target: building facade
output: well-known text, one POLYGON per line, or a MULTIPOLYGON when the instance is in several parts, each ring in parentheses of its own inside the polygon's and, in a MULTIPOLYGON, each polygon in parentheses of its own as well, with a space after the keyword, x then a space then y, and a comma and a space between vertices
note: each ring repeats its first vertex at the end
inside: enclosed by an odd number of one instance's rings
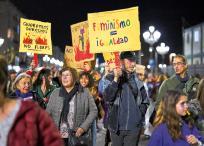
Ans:
POLYGON ((193 65, 195 65, 204 64, 204 23, 200 23, 200 24, 187 28, 183 30, 183 52, 184 54, 187 58, 188 64, 193 65))
MULTIPOLYGON (((8 0, 0 0, 0 38, 2 38, 4 39, 4 43, 3 44, 0 48, 0 53, 6 56, 8 63, 12 65, 19 65, 24 68, 25 67, 29 65, 32 59, 32 55, 31 57, 29 56, 25 53, 19 53, 20 33, 20 18, 26 18, 24 14, 12 3, 8 0)), ((58 59, 61 61, 65 60, 64 59, 63 53, 59 47, 53 45, 53 55, 49 57, 51 58, 53 57, 58 59)), ((45 55, 38 55, 39 57, 39 65, 42 65, 43 63, 42 57, 45 55)))
POLYGON ((21 16, 22 17, 26 17, 8 0, 0 0, 0 37, 4 39, 4 43, 3 44, 0 48, 0 53, 4 54, 5 55, 7 59, 9 64, 15 64, 15 61, 20 59, 18 57, 17 59, 19 47, 20 23, 19 24, 21 16))

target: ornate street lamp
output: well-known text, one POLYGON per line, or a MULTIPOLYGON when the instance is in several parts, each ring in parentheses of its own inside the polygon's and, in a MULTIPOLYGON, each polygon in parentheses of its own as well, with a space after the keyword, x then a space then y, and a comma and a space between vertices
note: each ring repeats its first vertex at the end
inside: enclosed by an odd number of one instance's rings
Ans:
POLYGON ((166 64, 164 63, 165 57, 165 56, 169 51, 170 50, 169 46, 166 46, 165 43, 161 42, 163 43, 159 44, 161 45, 156 47, 156 51, 162 56, 162 65, 161 63, 160 68, 164 71, 162 72, 166 72, 166 64))
MULTIPOLYGON (((148 31, 145 31, 143 34, 144 41, 149 44, 150 59, 153 60, 153 53, 154 49, 153 45, 158 41, 161 35, 161 34, 157 29, 156 31, 154 26, 150 26, 148 31)), ((157 54, 157 53, 155 50, 155 60, 154 58, 155 64, 155 72, 157 72, 157 57, 158 59, 157 54)))
POLYGON ((169 46, 166 46, 165 43, 161 42, 163 43, 159 44, 161 45, 156 47, 156 51, 161 55, 162 55, 162 64, 164 64, 165 54, 167 54, 168 53, 170 49, 169 46))

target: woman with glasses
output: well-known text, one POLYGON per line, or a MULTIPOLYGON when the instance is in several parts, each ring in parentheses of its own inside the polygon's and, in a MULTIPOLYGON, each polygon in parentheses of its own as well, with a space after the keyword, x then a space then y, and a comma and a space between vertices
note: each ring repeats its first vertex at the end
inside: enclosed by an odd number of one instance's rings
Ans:
POLYGON ((15 91, 8 96, 11 98, 18 98, 22 100, 30 100, 37 101, 42 108, 44 108, 44 103, 43 99, 40 99, 36 94, 36 92, 32 91, 31 86, 32 88, 32 85, 31 76, 29 75, 25 72, 23 72, 18 75, 14 81, 13 86, 13 91, 15 91))
POLYGON ((13 87, 14 92, 10 95, 13 97, 13 96, 16 97, 20 98, 24 100, 31 99, 33 99, 33 95, 30 89, 31 89, 31 76, 25 73, 25 72, 23 73, 19 73, 21 74, 17 75, 16 79, 14 80, 13 87))
POLYGON ((60 72, 62 85, 60 88, 56 88, 52 93, 48 102, 46 110, 51 116, 55 122, 55 123, 58 127, 61 134, 61 139, 62 137, 65 143, 65 146, 72 146, 73 143, 78 142, 72 139, 79 139, 83 138, 83 144, 88 145, 86 146, 91 146, 92 139, 91 138, 91 125, 96 118, 97 116, 97 108, 95 104, 94 100, 87 88, 82 88, 76 83, 77 79, 77 73, 75 69, 68 67, 64 67, 60 72))
POLYGON ((195 145, 202 146, 202 142, 204 142, 204 138, 200 135, 197 129, 193 124, 193 119, 189 118, 188 111, 188 100, 186 96, 177 91, 172 90, 168 90, 162 99, 158 108, 154 122, 155 128, 153 133, 150 139, 148 146, 188 146, 195 145))

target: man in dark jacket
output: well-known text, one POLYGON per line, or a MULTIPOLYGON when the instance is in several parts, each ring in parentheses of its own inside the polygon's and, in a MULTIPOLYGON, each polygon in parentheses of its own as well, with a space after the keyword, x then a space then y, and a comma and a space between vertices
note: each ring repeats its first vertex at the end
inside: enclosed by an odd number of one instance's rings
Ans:
POLYGON ((136 146, 138 145, 141 128, 144 121, 144 116, 149 102, 147 96, 146 91, 144 87, 142 82, 137 78, 135 71, 135 65, 136 57, 134 53, 129 51, 121 52, 120 59, 122 64, 122 68, 114 68, 114 75, 112 75, 112 81, 110 77, 111 83, 107 87, 104 92, 104 97, 106 101, 109 105, 108 122, 108 128, 111 134, 112 146, 136 146))

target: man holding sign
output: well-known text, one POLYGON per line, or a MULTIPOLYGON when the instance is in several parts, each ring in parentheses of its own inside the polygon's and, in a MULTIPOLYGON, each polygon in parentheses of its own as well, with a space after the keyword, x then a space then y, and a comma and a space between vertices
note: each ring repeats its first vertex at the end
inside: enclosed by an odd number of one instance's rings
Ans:
POLYGON ((139 141, 140 132, 142 127, 142 123, 144 122, 144 118, 149 101, 148 100, 146 91, 144 87, 143 82, 138 79, 135 73, 136 57, 134 53, 129 51, 125 51, 120 54, 120 59, 122 68, 115 68, 114 73, 110 79, 110 83, 104 91, 104 97, 109 106, 108 124, 108 128, 111 134, 112 146, 137 146, 139 141))

